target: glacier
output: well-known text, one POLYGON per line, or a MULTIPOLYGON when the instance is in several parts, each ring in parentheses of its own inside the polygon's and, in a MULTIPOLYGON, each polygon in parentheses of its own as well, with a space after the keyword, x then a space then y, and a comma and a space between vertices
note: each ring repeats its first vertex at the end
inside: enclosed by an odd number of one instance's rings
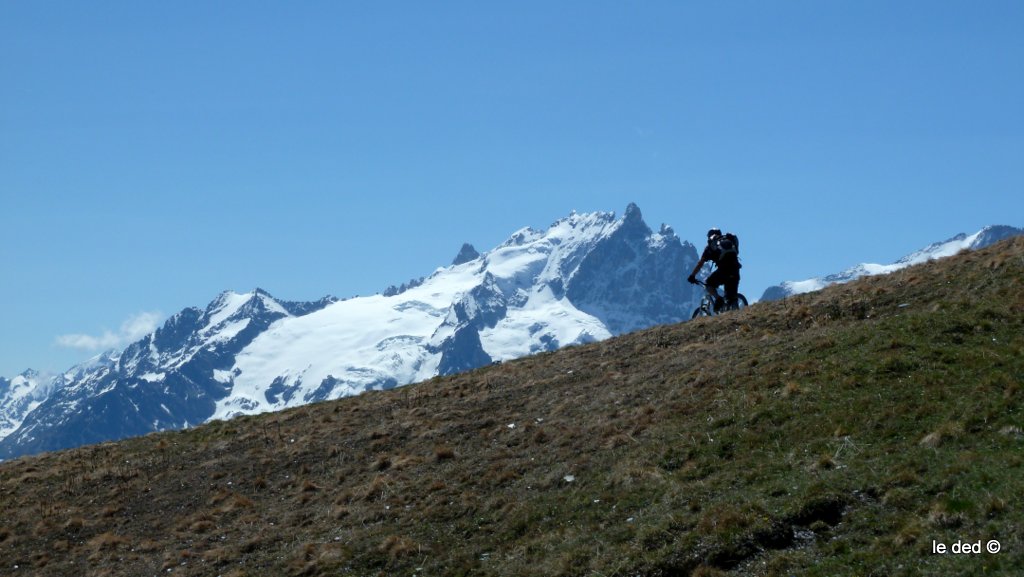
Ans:
POLYGON ((165 430, 174 430, 209 421, 276 410, 403 385, 566 346, 602 340, 621 333, 686 319, 700 298, 698 290, 684 280, 698 259, 696 247, 679 239, 668 225, 652 231, 635 204, 630 204, 621 217, 612 212, 573 213, 542 230, 523 227, 494 249, 480 253, 466 243, 449 266, 440 267, 426 277, 376 295, 342 300, 330 296, 311 303, 281 301, 261 289, 243 293, 224 291, 204 309, 190 307, 172 316, 158 329, 119 352, 110 352, 61 375, 31 409, 9 423, 0 442, 0 459, 165 430))

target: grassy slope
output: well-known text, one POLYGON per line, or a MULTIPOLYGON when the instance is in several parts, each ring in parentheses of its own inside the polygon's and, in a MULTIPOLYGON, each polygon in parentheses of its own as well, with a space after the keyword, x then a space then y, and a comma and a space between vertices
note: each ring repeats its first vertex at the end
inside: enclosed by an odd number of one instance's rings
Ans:
POLYGON ((1024 391, 1024 238, 969 254, 709 319, 654 329, 390 391, 296 409, 0 464, 0 574, 81 575, 790 575, 1012 575, 1024 564, 1020 499, 1024 492, 1024 391), (1000 554, 932 555, 932 541, 951 543, 1000 540, 1000 554))

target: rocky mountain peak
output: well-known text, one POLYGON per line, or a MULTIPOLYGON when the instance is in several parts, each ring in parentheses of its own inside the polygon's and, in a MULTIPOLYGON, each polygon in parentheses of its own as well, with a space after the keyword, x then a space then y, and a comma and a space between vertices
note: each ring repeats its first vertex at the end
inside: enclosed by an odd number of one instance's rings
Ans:
POLYGON ((476 259, 480 257, 480 253, 476 250, 472 244, 464 243, 459 252, 452 262, 452 266, 457 266, 476 259))

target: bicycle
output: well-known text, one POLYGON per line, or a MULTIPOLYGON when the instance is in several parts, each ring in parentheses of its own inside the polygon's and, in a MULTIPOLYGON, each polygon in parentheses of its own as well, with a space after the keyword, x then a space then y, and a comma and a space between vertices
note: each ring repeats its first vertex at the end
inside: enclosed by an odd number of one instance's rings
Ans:
POLYGON ((725 303, 724 297, 719 293, 717 289, 712 290, 705 282, 698 280, 696 284, 700 285, 705 288, 700 305, 692 314, 691 319, 701 316, 713 316, 729 310, 737 310, 748 306, 748 301, 744 295, 737 293, 735 305, 731 307, 725 303), (717 301, 723 303, 720 307, 716 306, 717 301))

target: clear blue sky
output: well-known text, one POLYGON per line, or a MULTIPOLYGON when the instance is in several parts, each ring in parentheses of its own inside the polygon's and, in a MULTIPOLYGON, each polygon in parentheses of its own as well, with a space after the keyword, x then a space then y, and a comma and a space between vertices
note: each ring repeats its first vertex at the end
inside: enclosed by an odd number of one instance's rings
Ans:
POLYGON ((712 224, 740 234, 745 265, 742 291, 755 298, 772 283, 824 274, 862 261, 889 262, 928 243, 990 224, 1024 224, 1024 1, 758 1, 284 2, 65 2, 0 0, 0 375, 11 376, 27 368, 61 370, 94 354, 84 345, 112 343, 187 306, 204 306, 221 291, 263 288, 282 299, 299 300, 373 293, 449 263, 466 240, 486 251, 523 226, 544 227, 572 211, 621 211, 635 201, 652 227, 670 223, 681 237, 698 243, 712 224))

